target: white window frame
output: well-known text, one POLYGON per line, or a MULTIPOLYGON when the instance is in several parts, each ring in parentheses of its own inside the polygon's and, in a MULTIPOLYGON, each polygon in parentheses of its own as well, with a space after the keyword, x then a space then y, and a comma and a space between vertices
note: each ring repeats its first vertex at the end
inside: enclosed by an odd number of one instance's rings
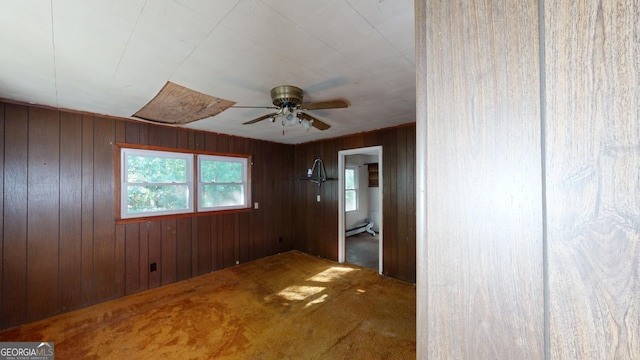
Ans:
POLYGON ((126 219, 167 215, 190 213, 194 212, 194 184, 193 180, 194 172, 193 165, 194 161, 193 154, 189 153, 176 152, 122 147, 120 150, 121 159, 120 160, 121 167, 120 176, 120 215, 122 219, 126 219), (137 156, 182 159, 186 160, 186 170, 187 178, 185 183, 179 183, 181 185, 187 185, 188 191, 187 209, 141 212, 129 213, 127 208, 128 192, 128 187, 142 184, 147 185, 178 185, 178 183, 131 183, 127 181, 128 167, 127 158, 132 155, 137 156))
MULTIPOLYGON (((240 157, 219 155, 197 154, 197 170, 198 196, 198 203, 197 207, 199 212, 229 210, 250 208, 250 189, 248 181, 249 166, 248 157, 240 157), (231 183, 229 184, 242 185, 243 199, 242 204, 222 206, 204 207, 204 202, 202 198, 204 191, 203 189, 205 184, 211 184, 211 182, 203 182, 201 174, 201 164, 203 160, 209 160, 239 163, 242 165, 242 183, 231 183)), ((225 183, 216 183, 220 185, 225 183)))
POLYGON ((354 188, 352 189, 347 187, 345 181, 345 200, 347 192, 352 191, 355 193, 355 202, 356 204, 355 209, 351 210, 346 210, 346 205, 345 208, 345 212, 349 213, 350 212, 357 212, 359 209, 359 180, 358 176, 359 176, 357 167, 350 166, 346 166, 348 167, 345 167, 345 180, 346 178, 346 172, 351 170, 354 174, 354 188))

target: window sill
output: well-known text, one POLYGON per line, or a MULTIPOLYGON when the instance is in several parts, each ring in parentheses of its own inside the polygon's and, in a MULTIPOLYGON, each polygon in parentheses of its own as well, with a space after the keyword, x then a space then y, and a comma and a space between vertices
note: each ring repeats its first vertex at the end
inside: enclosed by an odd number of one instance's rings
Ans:
POLYGON ((200 212, 194 212, 179 214, 164 215, 148 216, 122 219, 118 217, 115 221, 116 225, 125 224, 158 221, 175 219, 208 216, 222 215, 235 213, 239 213, 250 212, 253 208, 247 207, 248 208, 236 209, 223 210, 200 212))

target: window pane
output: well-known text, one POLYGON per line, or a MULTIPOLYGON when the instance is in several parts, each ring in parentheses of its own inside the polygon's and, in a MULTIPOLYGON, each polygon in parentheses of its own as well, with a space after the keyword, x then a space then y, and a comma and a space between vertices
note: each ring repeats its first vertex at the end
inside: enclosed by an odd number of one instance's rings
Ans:
POLYGON ((127 177, 126 182, 133 183, 167 183, 178 182, 183 183, 187 181, 187 160, 178 158, 169 158, 135 155, 127 155, 127 177))
POLYGON ((199 178, 198 186, 199 192, 198 211, 204 211, 246 208, 248 206, 250 194, 248 194, 248 159, 243 157, 235 157, 216 155, 198 155, 198 162, 199 178))
POLYGON ((207 208, 213 207, 232 206, 244 205, 245 201, 243 187, 242 185, 230 185, 204 184, 202 188, 201 200, 202 202, 201 206, 207 208))
POLYGON ((353 169, 345 169, 345 188, 348 189, 355 189, 355 170, 353 169))
POLYGON ((354 190, 346 190, 345 193, 345 211, 353 211, 357 210, 356 195, 356 191, 354 190))
POLYGON ((134 185, 127 187, 127 213, 134 213, 157 212, 189 209, 189 190, 187 185, 134 185))
POLYGON ((243 183, 243 178, 242 174, 243 168, 243 164, 240 162, 218 161, 212 160, 206 160, 202 159, 200 168, 201 172, 200 174, 202 182, 227 183, 243 183))

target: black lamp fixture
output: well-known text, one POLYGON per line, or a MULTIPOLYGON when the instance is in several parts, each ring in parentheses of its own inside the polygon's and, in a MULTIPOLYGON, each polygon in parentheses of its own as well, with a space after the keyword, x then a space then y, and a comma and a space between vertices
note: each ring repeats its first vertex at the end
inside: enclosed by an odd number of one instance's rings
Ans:
POLYGON ((307 173, 307 177, 300 180, 308 180, 316 184, 320 187, 322 183, 323 183, 329 180, 338 180, 333 178, 328 178, 324 164, 321 158, 317 157, 314 161, 312 167, 308 169, 307 173))

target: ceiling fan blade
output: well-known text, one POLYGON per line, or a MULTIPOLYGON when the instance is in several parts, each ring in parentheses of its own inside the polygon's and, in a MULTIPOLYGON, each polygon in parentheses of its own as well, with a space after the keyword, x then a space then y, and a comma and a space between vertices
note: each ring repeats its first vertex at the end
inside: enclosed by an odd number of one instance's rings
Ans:
POLYGON ((316 102, 302 103, 300 106, 301 109, 308 110, 327 109, 342 108, 346 108, 350 105, 347 102, 341 99, 335 99, 333 100, 322 101, 316 102))
POLYGON ((253 108, 266 109, 279 109, 279 107, 271 106, 231 106, 231 108, 244 108, 249 109, 253 108))
POLYGON ((318 129, 319 130, 326 130, 330 128, 330 125, 312 116, 305 113, 298 113, 298 117, 309 121, 312 121, 312 126, 318 129))
POLYGON ((256 123, 265 119, 267 119, 271 117, 273 117, 278 113, 271 113, 273 114, 268 114, 257 118, 243 123, 243 125, 251 124, 256 123))

